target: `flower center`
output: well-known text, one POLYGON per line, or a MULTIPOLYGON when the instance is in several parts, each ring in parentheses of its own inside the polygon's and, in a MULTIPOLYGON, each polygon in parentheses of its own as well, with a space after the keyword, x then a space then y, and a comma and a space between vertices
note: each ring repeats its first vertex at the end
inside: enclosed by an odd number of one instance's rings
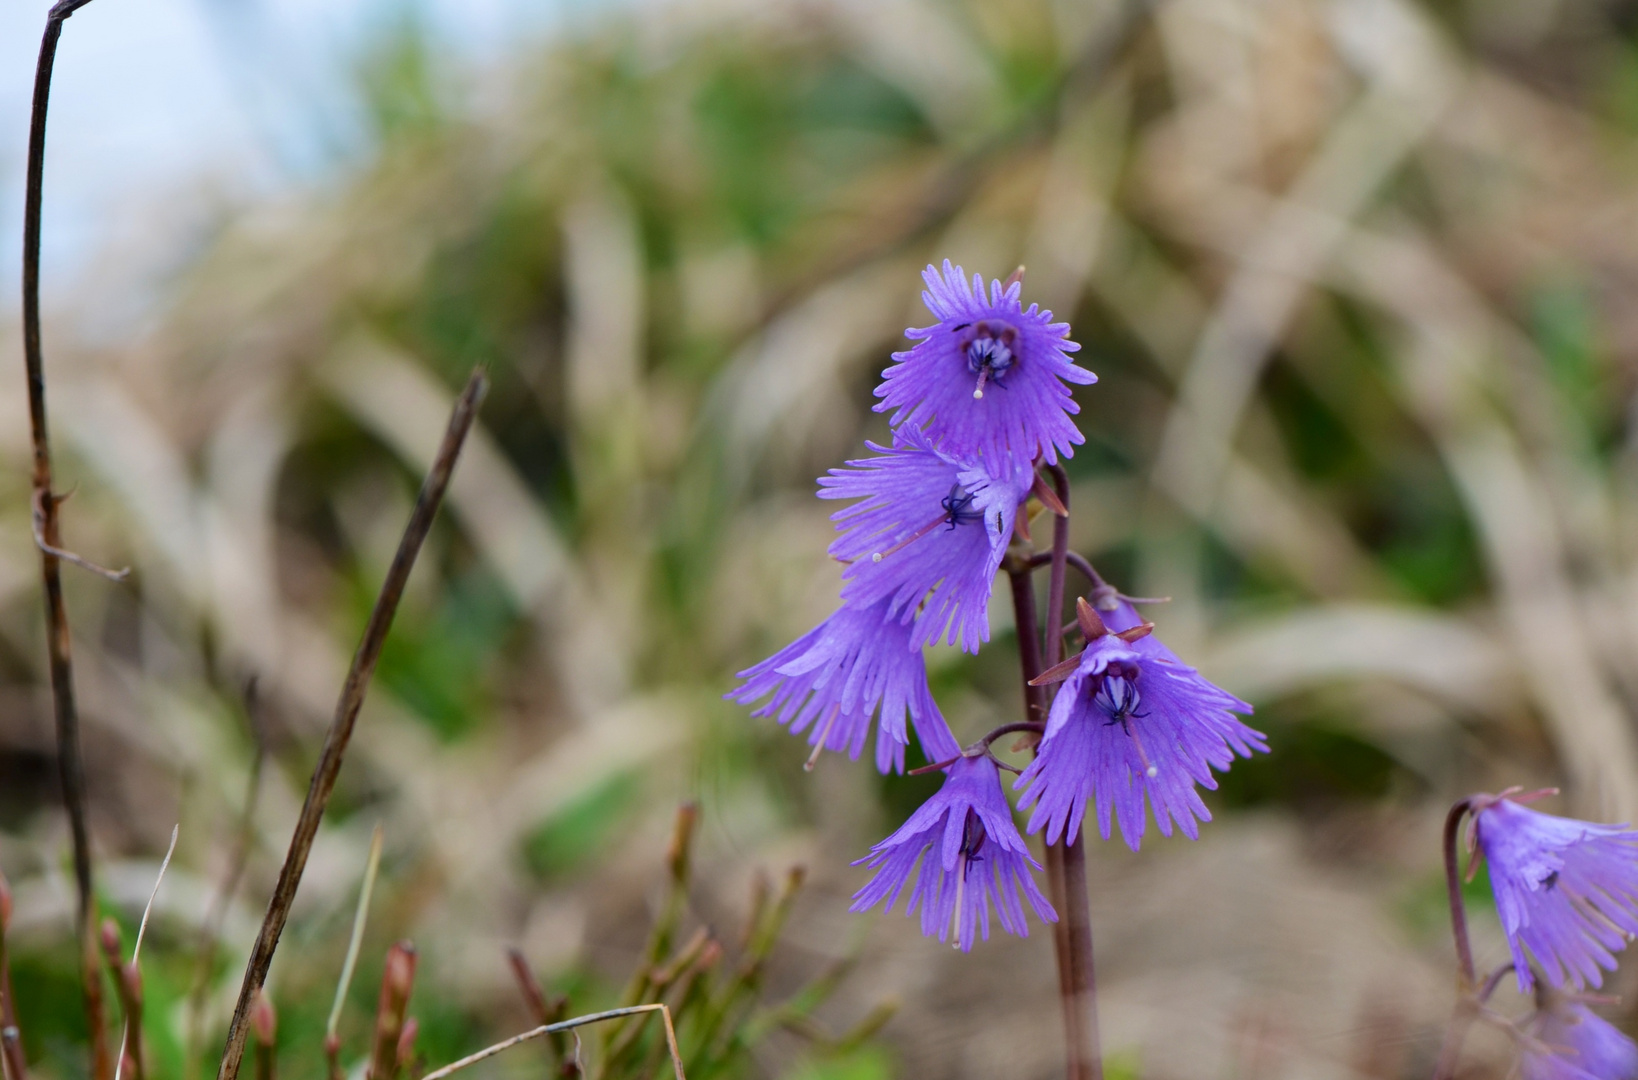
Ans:
POLYGON ((1131 740, 1144 769, 1145 776, 1153 778, 1158 775, 1159 769, 1149 760, 1138 733, 1131 724, 1132 719, 1141 719, 1147 714, 1138 711, 1142 699, 1136 685, 1139 670, 1133 665, 1115 662, 1108 665, 1093 694, 1093 704, 1102 709, 1108 716, 1104 726, 1119 724, 1131 740))
POLYGON ((1000 322, 981 321, 973 325, 965 350, 969 371, 977 375, 977 383, 973 394, 974 400, 983 400, 985 383, 991 381, 1005 389, 1003 377, 1017 361, 1013 350, 1017 340, 1017 331, 1011 326, 1000 322))
POLYGON ((960 946, 967 877, 975 864, 982 862, 981 850, 987 838, 982 822, 974 810, 968 807, 963 826, 959 865, 956 872, 956 889, 951 921, 950 934, 953 946, 959 950, 960 946))
POLYGON ((984 515, 982 510, 974 507, 975 496, 959 483, 952 486, 948 495, 941 500, 941 505, 945 511, 950 528, 954 529, 958 525, 982 523, 984 515))
POLYGON ((983 510, 974 507, 975 496, 959 483, 952 486, 949 492, 940 502, 942 513, 907 537, 883 551, 872 553, 872 561, 879 563, 886 557, 899 551, 946 523, 952 531, 957 525, 982 523, 984 519, 983 510))
POLYGON ((987 835, 981 820, 975 811, 970 808, 966 811, 960 851, 964 861, 982 861, 979 854, 987 839, 987 835))

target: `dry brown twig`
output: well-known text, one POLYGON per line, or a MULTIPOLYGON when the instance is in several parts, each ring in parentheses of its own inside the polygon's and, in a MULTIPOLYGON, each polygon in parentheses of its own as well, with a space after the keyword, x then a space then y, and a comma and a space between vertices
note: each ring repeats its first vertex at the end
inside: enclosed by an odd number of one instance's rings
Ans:
POLYGON ((33 459, 32 481, 35 537, 41 553, 42 580, 47 620, 48 663, 54 704, 60 780, 70 824, 78 904, 77 919, 85 1013, 91 1038, 93 1080, 104 1080, 109 1072, 102 993, 92 929, 94 918, 90 846, 86 810, 85 781, 72 674, 71 641, 60 577, 60 562, 66 561, 106 574, 110 573, 62 549, 57 509, 62 497, 54 495, 41 344, 39 288, 45 135, 52 71, 63 22, 90 0, 60 0, 50 9, 39 53, 33 93, 26 175, 24 219, 22 319, 33 459))
POLYGON ((658 1011, 662 1016, 668 1048, 676 1080, 686 1079, 669 1007, 663 1003, 653 1003, 609 1010, 538 1027, 509 1038, 425 1075, 421 1080, 444 1080, 455 1073, 522 1043, 557 1032, 565 1031, 598 1022, 658 1011))
POLYGON ((274 891, 248 963, 219 1068, 218 1080, 237 1080, 248 1033, 246 1023, 255 995, 264 982, 326 807, 332 793, 371 678, 410 573, 448 487, 457 460, 489 384, 482 370, 475 369, 456 404, 432 468, 424 481, 406 529, 375 604, 341 692, 333 718, 274 891))

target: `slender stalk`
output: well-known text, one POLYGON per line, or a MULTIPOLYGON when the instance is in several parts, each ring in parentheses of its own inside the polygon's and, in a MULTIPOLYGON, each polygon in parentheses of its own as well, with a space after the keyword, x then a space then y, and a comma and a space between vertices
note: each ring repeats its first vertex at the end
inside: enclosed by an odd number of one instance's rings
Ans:
POLYGON ((1097 1017, 1093 947, 1086 871, 1085 834, 1083 829, 1077 835, 1075 841, 1063 848, 1064 904, 1059 910, 1060 921, 1066 925, 1070 966, 1070 993, 1063 1006, 1067 1016, 1073 1013, 1075 1021, 1073 1033, 1081 1060, 1078 1073, 1072 1066, 1067 1074, 1070 1080, 1102 1080, 1103 1073, 1097 1017))
MULTIPOLYGON (((1468 1030, 1479 1013, 1483 1000, 1475 993, 1477 978, 1467 926, 1459 856, 1459 839, 1462 820, 1471 808, 1471 798, 1464 798, 1453 805, 1447 815, 1443 831, 1443 850, 1453 937, 1458 959, 1458 999, 1444 1036, 1433 1074, 1434 1080, 1449 1080, 1453 1077, 1468 1030)), ((1487 978, 1484 998, 1488 997, 1506 970, 1487 978)))
POLYGON ((379 867, 384 841, 384 830, 379 823, 374 828, 353 922, 348 946, 326 1027, 326 1044, 338 1040, 338 1025, 361 949, 363 933, 367 922, 370 901, 379 867))
MULTIPOLYGON (((1063 900, 1058 912, 1066 930, 1069 977, 1064 1006, 1066 1019, 1073 1018, 1074 1024, 1066 1032, 1074 1049, 1068 1071, 1069 1080, 1101 1080, 1103 1074, 1097 1018, 1093 945, 1088 892, 1084 833, 1078 833, 1074 842, 1063 845, 1063 900), (1075 1057, 1080 1059, 1077 1071, 1075 1057)), ((1062 622, 1069 535, 1069 482, 1061 464, 1049 466, 1055 492, 1065 512, 1054 519, 1054 538, 1049 578, 1049 603, 1046 622, 1045 667, 1059 663, 1063 648, 1062 622)), ((1102 582, 1088 562, 1085 571, 1092 582, 1102 582)))
POLYGON ((178 825, 173 829, 168 848, 142 916, 129 963, 121 966, 117 926, 111 919, 104 926, 104 946, 107 951, 124 1013, 124 1025, 113 1080, 120 1080, 127 1060, 131 1062, 132 1080, 145 1080, 143 1041, 144 992, 140 966, 140 953, 153 907, 177 845, 180 830, 178 825))
POLYGON ((256 993, 265 981, 321 821, 338 776, 373 672, 413 565, 441 503, 460 452, 489 384, 481 370, 474 371, 455 407, 433 466, 426 478, 351 665, 284 862, 247 967, 219 1069, 218 1080, 237 1080, 248 1033, 246 1021, 256 993))
POLYGON ((39 53, 33 95, 26 174, 22 264, 22 320, 33 456, 32 486, 36 534, 39 541, 47 625, 48 660, 54 705, 60 782, 69 819, 75 875, 83 1002, 92 1046, 91 1080, 105 1080, 110 1072, 102 993, 93 925, 95 917, 84 769, 73 684, 70 635, 59 572, 63 554, 57 510, 61 498, 54 495, 41 344, 39 286, 45 138, 52 71, 63 22, 90 0, 61 0, 50 9, 39 53))
MULTIPOLYGON (((1046 845, 1044 851, 1049 900, 1060 915, 1052 930, 1058 963, 1060 994, 1065 1027, 1067 1080, 1101 1080, 1102 1069, 1098 1051, 1091 957, 1091 935, 1085 873, 1084 846, 1080 842, 1067 848, 1063 844, 1046 845)), ((1037 614, 1031 578, 1030 558, 1009 560, 1007 567, 1017 628, 1026 713, 1030 719, 1045 723, 1047 712, 1044 687, 1029 685, 1043 671, 1037 614)), ((1060 545, 1055 527, 1055 549, 1067 550, 1067 531, 1060 545)))
POLYGON ((444 1080, 451 1075, 524 1042, 556 1032, 563 1031, 606 1020, 660 1011, 663 1020, 668 1048, 676 1080, 686 1080, 669 1007, 661 1002, 614 1009, 537 1027, 512 1037, 425 1075, 421 1080, 444 1080))
POLYGON ((1461 823, 1471 806, 1471 800, 1464 798, 1452 806, 1446 818, 1443 833, 1443 849, 1453 936, 1460 969, 1460 990, 1465 993, 1472 990, 1477 981, 1475 966, 1467 926, 1459 861, 1459 836, 1461 823))

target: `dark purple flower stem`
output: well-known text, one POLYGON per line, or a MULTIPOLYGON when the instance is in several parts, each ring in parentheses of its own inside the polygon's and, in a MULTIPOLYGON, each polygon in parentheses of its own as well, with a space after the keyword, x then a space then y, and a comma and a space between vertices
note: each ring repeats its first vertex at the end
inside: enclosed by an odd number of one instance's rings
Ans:
POLYGON ((1453 805, 1447 816, 1443 833, 1443 848, 1453 935, 1460 971, 1460 990, 1464 993, 1471 992, 1477 982, 1477 978, 1467 926, 1459 860, 1459 836, 1461 823, 1471 806, 1471 800, 1465 798, 1453 805))
MULTIPOLYGON (((1060 917, 1053 927, 1067 1048, 1066 1080, 1103 1080, 1097 1028, 1092 943, 1083 836, 1072 845, 1047 845, 1044 852, 1050 900, 1060 917)), ((1007 571, 1011 585, 1028 721, 1044 724, 1047 716, 1046 688, 1029 685, 1046 667, 1062 658, 1063 635, 1057 628, 1062 616, 1066 570, 1070 559, 1067 516, 1054 520, 1054 542, 1050 559, 1046 644, 1048 663, 1043 665, 1037 613, 1031 575, 1039 556, 1008 560, 1007 571)), ((1051 469, 1056 494, 1067 509, 1069 484, 1060 466, 1051 469)), ((1087 575, 1096 582, 1095 571, 1087 575)))
POLYGON ((1462 820, 1471 808, 1471 799, 1464 798, 1453 805, 1447 815, 1443 832, 1443 850, 1453 936, 1458 958, 1458 1000, 1444 1037, 1433 1075, 1434 1080, 1450 1080, 1454 1075, 1466 1034, 1482 1005, 1511 966, 1511 964, 1488 977, 1482 994, 1475 994, 1477 978, 1467 926, 1459 856, 1459 839, 1462 820))

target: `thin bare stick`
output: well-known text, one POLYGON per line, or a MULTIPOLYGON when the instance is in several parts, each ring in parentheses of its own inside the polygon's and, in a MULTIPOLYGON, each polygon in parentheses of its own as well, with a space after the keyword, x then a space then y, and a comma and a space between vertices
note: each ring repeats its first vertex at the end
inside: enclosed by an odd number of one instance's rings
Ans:
POLYGON ((264 983, 304 870, 310 850, 340 771, 367 689, 413 565, 441 504, 462 447, 489 385, 481 369, 475 369, 456 404, 435 461, 423 484, 402 539, 355 654, 278 879, 247 967, 219 1069, 218 1080, 237 1080, 248 1033, 246 1022, 256 992, 264 983))
POLYGON ((80 950, 83 1000, 92 1047, 91 1080, 105 1080, 108 1067, 101 984, 94 941, 93 889, 83 763, 73 686, 70 635, 61 583, 62 547, 53 485, 41 343, 39 289, 44 152, 51 77, 63 22, 89 0, 60 0, 49 11, 39 53, 33 93, 26 174, 22 264, 22 320, 33 455, 32 491, 39 518, 36 527, 41 546, 42 577, 47 623, 48 662, 53 695, 60 780, 70 824, 77 895, 77 924, 80 950))
POLYGON ((378 823, 374 829, 352 927, 350 940, 326 1028, 326 1040, 337 1038, 338 1025, 359 956, 371 898, 381 858, 384 836, 383 827, 378 823))
POLYGON ((125 1007, 124 1025, 119 1053, 115 1065, 114 1080, 120 1080, 127 1052, 133 1052, 133 1066, 137 1080, 143 1080, 143 1068, 141 1062, 141 1009, 142 997, 140 973, 140 952, 153 906, 176 847, 179 835, 179 824, 173 827, 169 845, 141 919, 130 962, 118 975, 125 1007))
POLYGON ((686 1079, 669 1007, 662 1002, 614 1009, 541 1026, 512 1037, 425 1075, 421 1080, 443 1080, 457 1072, 523 1043, 559 1031, 564 1031, 598 1022, 657 1011, 662 1015, 668 1047, 676 1080, 686 1079))

